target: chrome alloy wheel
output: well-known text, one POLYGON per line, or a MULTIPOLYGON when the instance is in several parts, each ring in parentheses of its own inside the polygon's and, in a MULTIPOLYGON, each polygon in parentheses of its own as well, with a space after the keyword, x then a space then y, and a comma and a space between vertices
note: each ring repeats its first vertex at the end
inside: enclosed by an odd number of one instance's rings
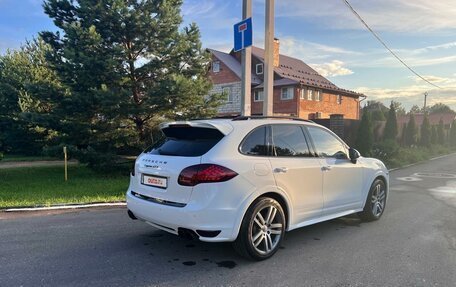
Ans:
POLYGON ((371 201, 372 213, 375 217, 379 217, 383 212, 385 206, 386 198, 386 191, 384 187, 381 183, 378 183, 375 187, 372 193, 371 201))
POLYGON ((283 231, 283 221, 281 213, 277 212, 277 208, 271 205, 265 207, 257 212, 256 216, 255 214, 253 225, 251 229, 250 239, 252 243, 255 250, 259 253, 265 255, 269 253, 275 249, 280 241, 283 231))

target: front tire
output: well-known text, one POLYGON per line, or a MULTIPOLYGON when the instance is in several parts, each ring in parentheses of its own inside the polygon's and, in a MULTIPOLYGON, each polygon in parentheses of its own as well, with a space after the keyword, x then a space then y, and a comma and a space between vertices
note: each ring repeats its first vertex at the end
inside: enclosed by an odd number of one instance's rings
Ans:
POLYGON ((259 261, 264 260, 272 256, 277 251, 284 236, 286 223, 285 220, 285 215, 281 206, 276 200, 268 197, 261 197, 254 201, 244 216, 238 236, 236 240, 233 244, 235 250, 243 257, 259 261))
POLYGON ((386 199, 387 195, 385 181, 378 179, 376 179, 371 186, 363 211, 358 214, 362 220, 368 222, 378 220, 382 215, 384 211, 386 203, 386 199))

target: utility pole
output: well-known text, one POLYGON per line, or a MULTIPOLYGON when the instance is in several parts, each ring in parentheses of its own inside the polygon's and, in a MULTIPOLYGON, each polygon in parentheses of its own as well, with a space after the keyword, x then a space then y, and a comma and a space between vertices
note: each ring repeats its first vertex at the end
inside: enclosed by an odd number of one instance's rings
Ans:
MULTIPOLYGON (((241 105, 241 116, 250 116, 251 114, 251 53, 251 47, 247 47, 242 50, 241 54, 242 76, 241 105)), ((243 20, 251 17, 252 11, 252 5, 251 0, 243 0, 243 5, 242 16, 243 20)))
POLYGON ((424 105, 423 112, 425 113, 426 112, 427 100, 428 93, 426 91, 424 94, 424 105))
POLYGON ((273 83, 274 79, 273 74, 274 56, 273 58, 274 46, 274 0, 266 0, 265 17, 265 45, 264 62, 265 66, 264 71, 264 88, 263 111, 263 116, 273 116, 273 83))

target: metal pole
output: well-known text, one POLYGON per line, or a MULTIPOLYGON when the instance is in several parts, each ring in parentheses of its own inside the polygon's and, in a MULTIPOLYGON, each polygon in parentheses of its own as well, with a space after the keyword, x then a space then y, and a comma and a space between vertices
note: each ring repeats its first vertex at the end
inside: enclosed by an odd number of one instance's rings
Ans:
POLYGON ((264 73, 264 90, 263 113, 264 116, 273 116, 273 80, 274 82, 273 72, 274 56, 273 58, 274 46, 274 0, 266 0, 265 23, 265 49, 264 62, 265 66, 264 73))
POLYGON ((424 94, 424 105, 423 112, 425 113, 426 112, 427 98, 428 94, 426 91, 424 94))
MULTIPOLYGON (((241 53, 242 77, 241 104, 241 116, 250 116, 251 112, 251 47, 246 47, 248 48, 243 49, 241 53)), ((243 20, 251 17, 252 11, 252 5, 251 0, 243 0, 243 5, 242 16, 243 20)))
POLYGON ((68 179, 68 172, 67 155, 67 147, 65 146, 63 147, 64 157, 64 180, 67 181, 68 179))

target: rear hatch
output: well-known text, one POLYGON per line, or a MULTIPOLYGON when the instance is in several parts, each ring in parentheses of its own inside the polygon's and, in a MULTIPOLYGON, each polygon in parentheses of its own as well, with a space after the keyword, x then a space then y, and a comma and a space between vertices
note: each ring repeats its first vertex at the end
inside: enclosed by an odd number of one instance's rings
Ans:
POLYGON ((160 125, 163 137, 145 151, 138 159, 136 165, 136 176, 141 187, 137 192, 145 196, 151 197, 169 202, 185 204, 189 202, 194 187, 188 186, 183 186, 178 183, 178 179, 181 172, 184 168, 194 165, 200 164, 202 156, 206 153, 220 141, 228 131, 222 127, 220 131, 215 125, 206 123, 196 122, 176 122, 160 125))

